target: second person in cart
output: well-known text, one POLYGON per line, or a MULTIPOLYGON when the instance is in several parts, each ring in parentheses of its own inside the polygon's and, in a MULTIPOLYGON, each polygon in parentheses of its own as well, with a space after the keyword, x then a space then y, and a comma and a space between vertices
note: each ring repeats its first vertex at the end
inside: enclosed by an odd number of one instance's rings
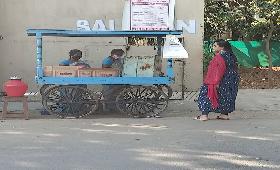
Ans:
POLYGON ((121 73, 123 64, 122 61, 122 56, 123 56, 125 52, 121 49, 114 49, 111 51, 111 55, 103 59, 102 66, 102 68, 113 68, 118 69, 121 73))
MULTIPOLYGON (((122 88, 122 86, 120 85, 103 85, 103 89, 102 91, 105 102, 105 106, 104 111, 117 111, 117 109, 115 103, 114 103, 118 94, 119 94, 122 88)), ((114 49, 111 51, 111 55, 105 58, 104 59, 102 63, 102 68, 112 68, 117 69, 119 70, 119 74, 121 75, 123 67, 122 56, 126 53, 121 49, 114 49)))

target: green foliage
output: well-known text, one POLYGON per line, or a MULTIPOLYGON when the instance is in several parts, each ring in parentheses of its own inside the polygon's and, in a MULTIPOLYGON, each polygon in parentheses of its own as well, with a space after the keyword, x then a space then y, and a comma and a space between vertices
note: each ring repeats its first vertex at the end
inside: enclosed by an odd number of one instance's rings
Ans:
POLYGON ((223 2, 208 0, 206 0, 205 3, 205 15, 204 20, 205 28, 205 32, 204 36, 207 40, 214 35, 219 35, 226 31, 226 29, 229 13, 228 15, 228 10, 227 6, 223 2))
POLYGON ((268 32, 273 29, 272 39, 276 40, 280 40, 280 16, 279 0, 205 0, 205 34, 204 39, 207 40, 218 38, 225 32, 232 32, 233 39, 254 40, 259 40, 264 39, 268 36, 268 32))
POLYGON ((253 34, 257 32, 263 35, 263 39, 264 38, 268 37, 268 34, 271 29, 273 29, 272 38, 272 39, 279 40, 280 40, 280 34, 279 36, 280 28, 280 7, 279 0, 278 1, 277 3, 277 0, 255 0, 256 2, 256 13, 257 17, 255 19, 251 24, 251 28, 250 30, 252 34, 253 34))
POLYGON ((205 73, 207 70, 209 63, 212 59, 214 55, 212 48, 212 43, 210 41, 206 41, 205 43, 204 41, 203 48, 203 72, 205 73))

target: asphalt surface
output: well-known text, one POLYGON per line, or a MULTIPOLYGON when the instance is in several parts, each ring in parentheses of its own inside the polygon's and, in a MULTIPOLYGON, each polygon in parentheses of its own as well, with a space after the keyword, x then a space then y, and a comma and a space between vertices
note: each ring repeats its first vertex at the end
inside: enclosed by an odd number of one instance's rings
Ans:
MULTIPOLYGON (((172 101, 167 111, 163 114, 163 118, 157 118, 134 119, 112 114, 100 114, 87 119, 57 119, 51 116, 41 116, 39 111, 40 107, 40 102, 29 103, 32 114, 30 120, 15 119, 1 120, 0 125, 0 170, 72 170, 142 170, 197 169, 280 169, 280 110, 279 106, 280 90, 241 90, 238 97, 237 106, 237 111, 231 115, 231 121, 216 120, 214 114, 210 115, 212 119, 206 122, 192 120, 192 116, 198 114, 194 101, 172 101)), ((17 105, 13 107, 17 111, 17 105)))

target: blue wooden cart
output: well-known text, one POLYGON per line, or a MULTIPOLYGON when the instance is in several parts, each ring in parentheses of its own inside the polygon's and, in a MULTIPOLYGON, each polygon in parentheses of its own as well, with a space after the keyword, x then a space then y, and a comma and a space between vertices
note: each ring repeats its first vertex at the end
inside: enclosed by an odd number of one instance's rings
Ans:
POLYGON ((69 77, 45 77, 43 73, 42 53, 43 37, 47 36, 68 37, 137 37, 141 38, 148 37, 153 37, 157 39, 158 54, 161 56, 161 46, 163 39, 166 35, 181 35, 182 31, 87 31, 67 30, 45 29, 28 29, 27 32, 28 36, 36 36, 36 75, 35 79, 38 84, 43 85, 42 96, 42 103, 46 110, 57 115, 62 118, 69 117, 69 116, 79 118, 93 113, 98 109, 98 105, 103 102, 102 99, 102 93, 95 92, 86 88, 87 87, 82 85, 120 85, 119 93, 116 97, 114 102, 119 112, 126 113, 134 117, 148 117, 157 116, 168 106, 168 95, 162 89, 162 87, 168 87, 174 80, 174 76, 172 63, 172 59, 167 60, 166 76, 148 77, 69 77))

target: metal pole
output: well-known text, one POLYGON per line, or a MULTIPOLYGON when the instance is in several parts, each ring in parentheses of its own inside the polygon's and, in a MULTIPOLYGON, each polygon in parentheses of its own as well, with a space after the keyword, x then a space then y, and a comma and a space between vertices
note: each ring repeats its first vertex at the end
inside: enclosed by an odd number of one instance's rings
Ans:
POLYGON ((167 63, 167 69, 166 70, 168 78, 169 77, 172 82, 174 81, 174 75, 173 66, 173 62, 172 58, 168 58, 167 63))
POLYGON ((43 77, 42 61, 42 34, 40 33, 36 33, 36 80, 37 80, 43 77))

